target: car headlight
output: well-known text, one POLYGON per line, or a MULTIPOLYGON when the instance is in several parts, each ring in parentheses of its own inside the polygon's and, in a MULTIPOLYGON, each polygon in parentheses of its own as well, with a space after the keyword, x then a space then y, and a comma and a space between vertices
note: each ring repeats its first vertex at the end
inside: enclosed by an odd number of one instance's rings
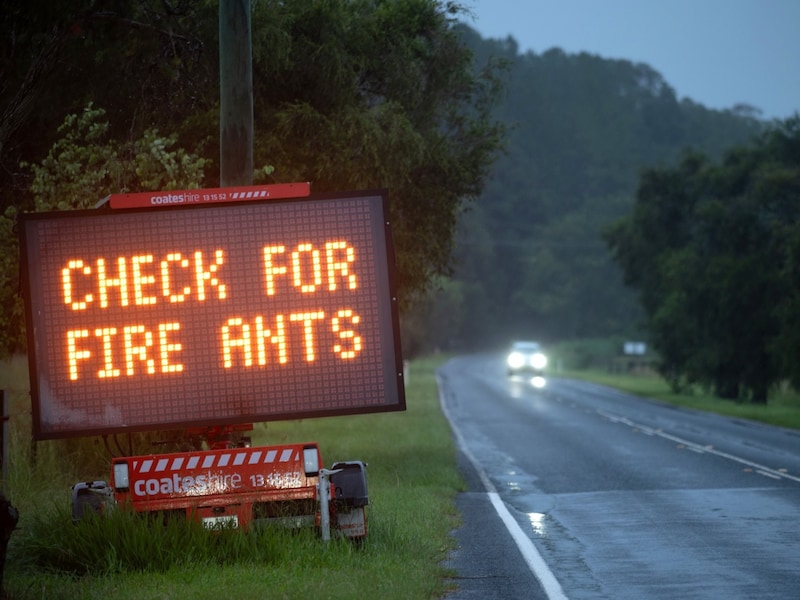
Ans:
POLYGON ((544 354, 540 353, 535 353, 531 359, 531 365, 536 369, 544 369, 548 363, 547 358, 544 354))
POLYGON ((507 362, 508 366, 512 368, 519 368, 523 366, 525 362, 525 358, 523 354, 518 352, 513 352, 508 355, 507 362))

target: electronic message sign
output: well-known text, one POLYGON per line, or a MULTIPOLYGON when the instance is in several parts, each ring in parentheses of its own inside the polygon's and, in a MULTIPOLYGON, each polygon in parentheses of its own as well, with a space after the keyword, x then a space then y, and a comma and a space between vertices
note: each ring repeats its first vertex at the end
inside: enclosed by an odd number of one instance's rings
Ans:
POLYGON ((40 439, 399 410, 405 410, 393 254, 386 192, 372 191, 293 199, 193 205, 161 203, 155 208, 23 214, 20 223, 35 439, 40 439))

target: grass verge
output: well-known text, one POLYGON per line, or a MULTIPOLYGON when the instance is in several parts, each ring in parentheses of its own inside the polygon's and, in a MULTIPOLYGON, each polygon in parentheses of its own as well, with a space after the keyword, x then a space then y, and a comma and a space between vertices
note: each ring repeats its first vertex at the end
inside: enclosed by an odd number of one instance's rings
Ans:
POLYGON ((96 440, 80 448, 73 440, 38 443, 35 460, 31 449, 27 375, 18 363, 4 364, 0 385, 12 392, 12 424, 11 462, 6 490, 10 500, 20 511, 19 529, 11 536, 4 580, 5 596, 14 600, 51 599, 171 599, 216 600, 220 597, 253 598, 439 598, 448 590, 449 573, 440 565, 454 542, 450 533, 459 520, 453 498, 462 487, 449 426, 440 411, 434 374, 442 360, 431 359, 412 362, 406 388, 407 410, 403 412, 274 423, 255 426, 253 444, 317 441, 327 465, 337 460, 365 460, 369 485, 368 537, 358 546, 342 539, 323 543, 312 531, 290 533, 271 529, 249 535, 233 531, 213 536, 189 524, 157 529, 123 516, 96 523, 79 532, 69 519, 69 486, 78 480, 107 478, 96 440))
POLYGON ((563 371, 560 376, 589 381, 617 389, 635 395, 654 399, 671 404, 732 417, 756 421, 792 429, 800 429, 800 395, 789 389, 774 390, 769 399, 769 404, 756 404, 726 400, 710 395, 698 388, 688 393, 675 393, 663 378, 655 374, 617 374, 597 369, 563 371))

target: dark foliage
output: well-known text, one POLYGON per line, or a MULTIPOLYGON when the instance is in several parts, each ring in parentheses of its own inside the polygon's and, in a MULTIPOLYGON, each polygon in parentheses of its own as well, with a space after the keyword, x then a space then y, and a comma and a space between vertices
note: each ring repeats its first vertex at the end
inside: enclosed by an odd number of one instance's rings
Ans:
POLYGON ((800 225, 800 117, 774 125, 749 146, 731 149, 719 164, 697 153, 685 156, 677 167, 648 169, 641 178, 633 213, 609 230, 608 241, 628 283, 638 291, 646 314, 649 334, 662 357, 661 369, 676 388, 699 382, 723 398, 765 403, 771 386, 786 378, 798 385, 796 318, 798 313, 797 236, 800 225))
MULTIPOLYGON (((393 233, 397 250, 401 304, 406 308, 434 278, 449 272, 457 216, 464 203, 480 194, 505 130, 489 113, 499 88, 494 66, 475 72, 472 56, 452 27, 461 9, 457 3, 432 0, 267 0, 251 3, 255 135, 254 152, 257 172, 270 174, 268 182, 310 181, 315 192, 389 188, 393 233)), ((67 115, 79 113, 91 104, 108 115, 108 138, 123 147, 152 129, 177 137, 177 144, 206 160, 205 185, 214 188, 219 182, 218 2, 210 0, 66 0, 20 3, 3 0, 0 23, 0 199, 3 209, 29 210, 33 207, 32 172, 21 164, 44 161, 60 136, 57 130, 67 115)), ((16 298, 17 262, 12 222, 0 222, 0 242, 6 251, 0 272, 6 318, 0 344, 3 354, 22 349, 22 322, 16 298)), ((92 201, 122 190, 98 188, 92 201)), ((146 184, 129 180, 126 191, 137 191, 146 184)))

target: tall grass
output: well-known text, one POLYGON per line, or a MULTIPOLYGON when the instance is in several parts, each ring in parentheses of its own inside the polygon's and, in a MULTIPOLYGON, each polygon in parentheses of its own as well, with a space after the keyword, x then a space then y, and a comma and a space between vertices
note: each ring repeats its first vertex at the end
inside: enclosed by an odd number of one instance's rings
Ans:
POLYGON ((272 528, 246 534, 235 529, 212 534, 195 524, 179 520, 157 525, 122 511, 78 525, 71 523, 69 486, 81 480, 107 479, 108 460, 103 443, 95 439, 50 441, 31 446, 29 405, 25 362, 18 358, 0 368, 0 385, 12 391, 12 462, 7 483, 7 496, 20 511, 20 527, 11 537, 4 582, 8 597, 16 600, 43 599, 141 599, 298 598, 437 598, 443 596, 449 581, 441 562, 454 541, 450 533, 458 521, 453 497, 463 486, 455 465, 455 452, 449 427, 439 410, 434 373, 441 360, 413 362, 406 390, 407 410, 403 412, 283 422, 255 426, 253 445, 318 441, 326 465, 339 460, 363 460, 368 464, 368 536, 362 545, 339 539, 323 542, 313 529, 293 531, 272 528))

